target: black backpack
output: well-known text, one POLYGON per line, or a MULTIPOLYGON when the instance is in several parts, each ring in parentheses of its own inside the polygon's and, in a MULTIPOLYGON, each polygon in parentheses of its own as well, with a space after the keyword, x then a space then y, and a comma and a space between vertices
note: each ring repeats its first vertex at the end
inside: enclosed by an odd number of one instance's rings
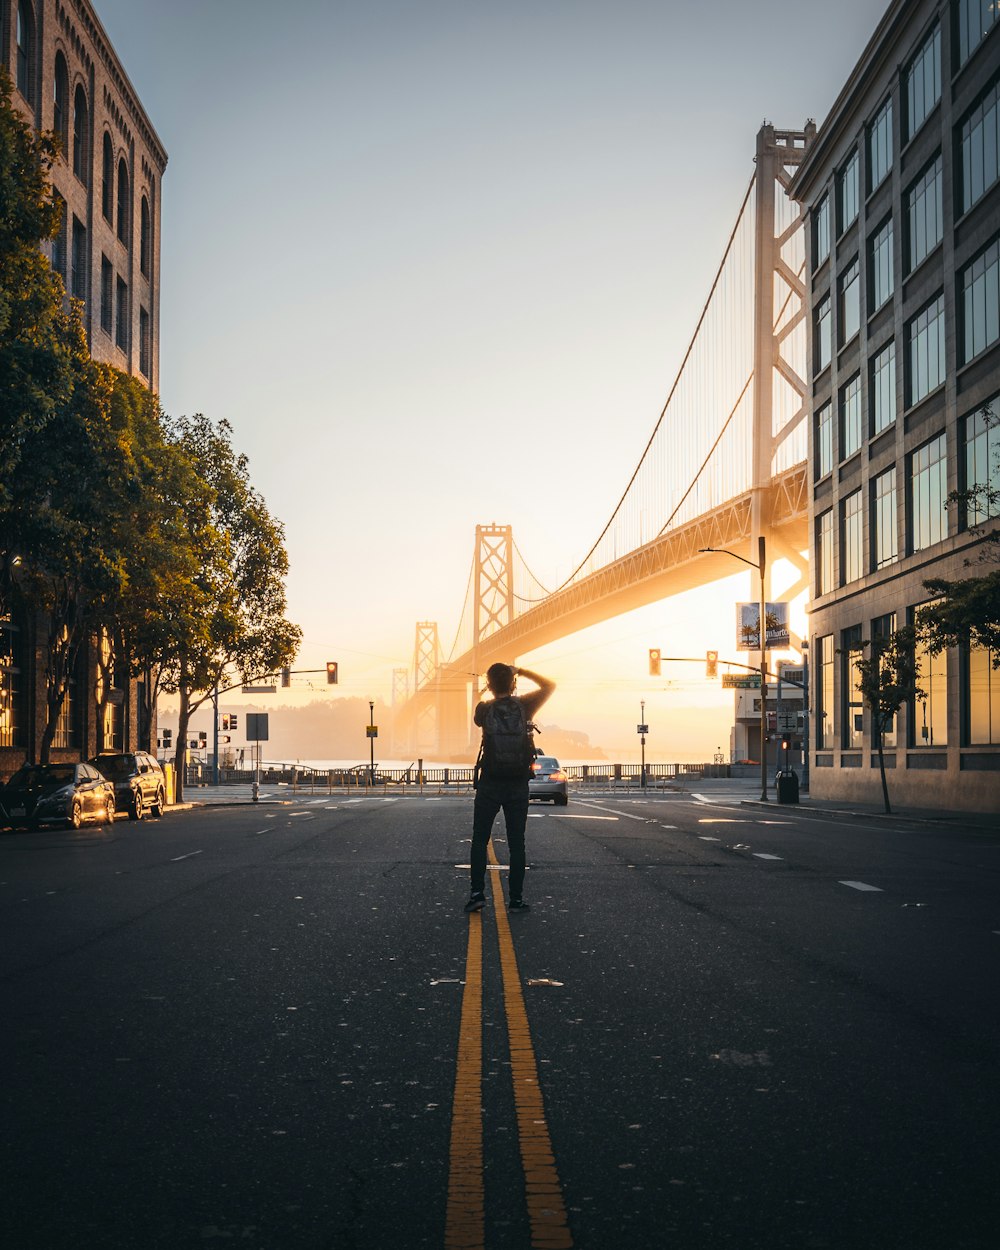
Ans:
POLYGON ((478 763, 483 775, 490 779, 501 780, 518 780, 527 778, 534 755, 534 746, 531 734, 532 727, 528 721, 521 700, 504 696, 483 705, 482 744, 478 763))

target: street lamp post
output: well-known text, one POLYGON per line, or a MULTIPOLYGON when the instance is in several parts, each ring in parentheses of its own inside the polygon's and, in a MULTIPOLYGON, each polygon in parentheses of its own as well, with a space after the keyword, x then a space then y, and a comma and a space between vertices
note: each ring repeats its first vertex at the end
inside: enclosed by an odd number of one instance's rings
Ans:
POLYGON ((375 779, 374 770, 374 731, 374 721, 373 717, 374 701, 369 701, 370 715, 369 729, 370 753, 370 784, 373 788, 375 779))
POLYGON ((645 730, 646 724, 644 711, 645 705, 645 701, 641 699, 641 711, 640 724, 641 732, 640 736, 641 746, 641 788, 645 789, 647 784, 646 775, 645 752, 645 730))
POLYGON ((737 553, 728 550, 709 547, 698 549, 702 552, 723 553, 739 560, 751 567, 758 569, 760 581, 759 621, 760 667, 760 731, 761 801, 768 802, 767 761, 767 678, 766 655, 766 594, 765 587, 766 565, 766 549, 764 535, 759 535, 758 540, 758 560, 757 565, 737 553))

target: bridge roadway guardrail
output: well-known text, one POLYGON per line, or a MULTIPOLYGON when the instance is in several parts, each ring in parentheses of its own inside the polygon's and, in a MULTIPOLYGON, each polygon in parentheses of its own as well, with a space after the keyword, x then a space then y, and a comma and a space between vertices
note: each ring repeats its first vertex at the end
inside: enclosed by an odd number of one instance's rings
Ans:
MULTIPOLYGON (((376 767, 373 784, 368 764, 345 769, 318 770, 298 766, 261 768, 260 780, 263 785, 285 787, 290 793, 351 794, 415 792, 461 793, 472 789, 473 767, 465 765, 398 769, 376 767)), ((564 766, 569 782, 574 789, 614 790, 671 789, 681 782, 702 777, 724 777, 741 775, 739 766, 722 764, 646 764, 645 788, 640 764, 595 763, 564 766)), ((255 780, 254 770, 221 768, 219 774, 220 785, 249 785, 255 780)), ((213 784, 212 770, 204 766, 188 767, 185 783, 186 789, 213 784)))

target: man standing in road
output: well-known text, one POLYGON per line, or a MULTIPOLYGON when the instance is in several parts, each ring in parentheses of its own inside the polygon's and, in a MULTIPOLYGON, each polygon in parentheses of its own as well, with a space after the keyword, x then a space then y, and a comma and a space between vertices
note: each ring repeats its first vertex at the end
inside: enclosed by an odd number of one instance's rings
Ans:
POLYGON ((466 912, 478 911, 485 906, 485 878, 488 846, 494 821, 499 811, 503 809, 509 852, 509 910, 524 911, 529 909, 522 896, 526 864, 525 833, 529 796, 528 784, 533 753, 530 727, 533 716, 555 690, 555 683, 532 672, 502 663, 495 663, 487 670, 487 685, 494 698, 477 704, 473 722, 483 730, 482 746, 477 764, 471 859, 471 896, 465 907, 466 912), (523 677, 535 683, 537 689, 523 696, 515 695, 517 677, 523 677))

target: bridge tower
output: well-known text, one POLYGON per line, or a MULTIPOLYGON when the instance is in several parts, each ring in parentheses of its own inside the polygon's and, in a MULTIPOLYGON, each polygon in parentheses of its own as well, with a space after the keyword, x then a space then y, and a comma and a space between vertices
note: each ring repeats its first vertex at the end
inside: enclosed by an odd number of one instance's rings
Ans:
MULTIPOLYGON (((418 694, 438 681, 440 652, 437 622, 417 622, 415 629, 415 639, 413 668, 414 674, 414 693, 418 694)), ((432 750, 436 747, 438 739, 438 716, 437 699, 424 703, 413 727, 413 749, 420 751, 427 749, 432 750)))
POLYGON ((806 334, 807 290, 804 269, 803 212, 785 193, 795 169, 802 162, 817 130, 811 121, 803 131, 779 131, 766 123, 757 134, 755 193, 754 379, 752 429, 753 462, 751 551, 756 555, 758 537, 765 537, 768 569, 778 554, 788 559, 799 572, 799 581, 782 594, 790 598, 807 587, 808 564, 801 554, 783 544, 777 545, 770 529, 775 500, 772 485, 781 468, 782 446, 800 428, 808 410, 808 385, 790 361, 793 337, 806 334))

